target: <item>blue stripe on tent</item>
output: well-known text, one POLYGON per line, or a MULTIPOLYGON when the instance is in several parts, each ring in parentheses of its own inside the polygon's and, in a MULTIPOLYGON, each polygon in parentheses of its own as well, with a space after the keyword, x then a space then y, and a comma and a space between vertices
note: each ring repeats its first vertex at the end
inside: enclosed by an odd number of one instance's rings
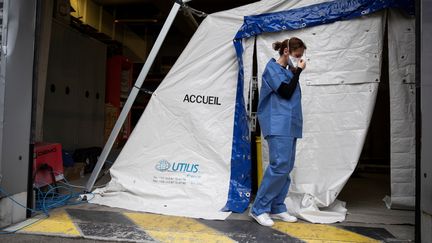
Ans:
POLYGON ((335 1, 322 3, 285 11, 264 14, 244 17, 244 23, 236 35, 234 41, 234 46, 236 51, 239 68, 236 96, 231 164, 231 172, 230 185, 227 203, 223 209, 224 211, 243 212, 248 208, 251 188, 251 176, 250 146, 248 122, 246 110, 243 96, 244 78, 243 60, 242 58, 243 52, 242 39, 268 32, 279 32, 289 30, 293 30, 325 24, 343 20, 348 20, 379 11, 391 7, 400 8, 412 15, 414 14, 414 0, 337 0, 335 1))
MULTIPOLYGON (((251 154, 248 121, 243 94, 244 78, 243 71, 238 73, 238 78, 236 94, 236 101, 235 106, 233 140, 231 162, 231 174, 229 194, 227 203, 223 210, 226 211, 231 211, 241 213, 245 211, 249 205, 251 188, 251 154)), ((242 58, 237 57, 240 68, 243 70, 243 63, 242 58)), ((242 48, 241 43, 238 47, 242 48)))
POLYGON ((414 2, 410 0, 339 0, 337 1, 327 2, 290 10, 278 12, 244 17, 244 23, 234 38, 239 39, 246 38, 268 32, 278 32, 288 30, 295 30, 334 22, 344 20, 348 20, 379 11, 387 8, 394 7, 402 8, 410 14, 414 14, 414 2))

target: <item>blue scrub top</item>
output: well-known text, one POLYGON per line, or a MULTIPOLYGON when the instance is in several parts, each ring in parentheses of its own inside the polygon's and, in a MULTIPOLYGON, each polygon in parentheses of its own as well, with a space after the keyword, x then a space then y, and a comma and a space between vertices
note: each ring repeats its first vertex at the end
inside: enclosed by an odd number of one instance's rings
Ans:
POLYGON ((298 84, 293 94, 289 100, 281 97, 277 91, 282 82, 289 83, 294 76, 292 72, 278 64, 274 58, 271 58, 267 64, 262 76, 262 85, 260 91, 260 95, 258 109, 258 117, 262 133, 264 137, 271 135, 289 136, 298 138, 302 138, 302 127, 303 123, 301 101, 301 91, 300 84, 298 84))

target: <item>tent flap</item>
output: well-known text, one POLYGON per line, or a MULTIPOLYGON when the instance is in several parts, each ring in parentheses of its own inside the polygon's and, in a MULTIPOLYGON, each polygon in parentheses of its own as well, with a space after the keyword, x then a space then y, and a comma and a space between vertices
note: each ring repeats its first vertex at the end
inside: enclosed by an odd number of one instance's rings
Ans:
POLYGON ((389 208, 413 209, 415 205, 415 99, 415 19, 411 17, 406 16, 399 11, 391 10, 389 12, 388 25, 389 71, 390 117, 390 131, 391 185, 391 196, 384 199, 389 208))

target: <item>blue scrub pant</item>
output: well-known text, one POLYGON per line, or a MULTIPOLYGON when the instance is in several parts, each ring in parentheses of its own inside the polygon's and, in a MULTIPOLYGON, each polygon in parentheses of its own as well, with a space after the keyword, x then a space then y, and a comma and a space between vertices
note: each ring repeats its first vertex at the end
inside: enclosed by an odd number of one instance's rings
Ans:
POLYGON ((264 213, 278 214, 287 211, 284 201, 288 193, 289 187, 291 182, 290 175, 289 175, 293 168, 294 164, 296 148, 296 142, 297 138, 284 136, 271 136, 266 137, 269 147, 270 163, 266 170, 255 200, 252 206, 252 213, 257 216, 264 213))

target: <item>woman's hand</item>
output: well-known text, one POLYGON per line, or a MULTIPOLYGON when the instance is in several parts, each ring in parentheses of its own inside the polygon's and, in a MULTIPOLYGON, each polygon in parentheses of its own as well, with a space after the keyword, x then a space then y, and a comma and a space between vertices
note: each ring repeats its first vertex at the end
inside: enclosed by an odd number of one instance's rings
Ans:
POLYGON ((305 69, 306 65, 306 64, 305 60, 301 59, 298 61, 298 67, 300 67, 303 71, 305 69))

